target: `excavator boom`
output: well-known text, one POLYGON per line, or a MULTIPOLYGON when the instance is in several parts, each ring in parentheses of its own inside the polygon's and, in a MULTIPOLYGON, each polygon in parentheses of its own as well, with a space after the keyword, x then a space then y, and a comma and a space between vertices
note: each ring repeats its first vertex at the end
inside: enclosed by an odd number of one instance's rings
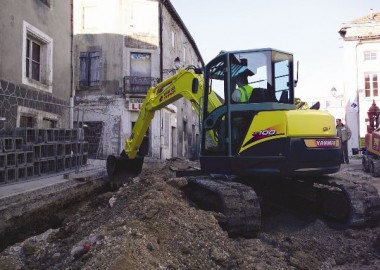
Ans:
MULTIPOLYGON (((143 164, 144 157, 147 153, 148 149, 148 141, 145 135, 154 116, 155 112, 174 102, 182 97, 190 101, 197 115, 201 116, 201 100, 203 97, 203 78, 199 69, 179 69, 176 74, 170 77, 153 87, 149 88, 141 109, 137 120, 132 130, 131 136, 125 139, 125 148, 119 157, 109 156, 107 160, 107 170, 109 178, 113 179, 124 178, 130 176, 138 175, 141 171, 143 164)), ((221 105, 220 101, 215 92, 209 90, 208 108, 212 110, 221 105)), ((213 138, 213 133, 209 135, 213 138)))

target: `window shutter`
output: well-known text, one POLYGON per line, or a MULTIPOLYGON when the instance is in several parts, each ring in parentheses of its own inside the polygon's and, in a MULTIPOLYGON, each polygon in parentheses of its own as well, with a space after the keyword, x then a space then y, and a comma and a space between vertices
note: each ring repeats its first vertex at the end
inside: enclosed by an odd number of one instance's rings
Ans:
POLYGON ((100 53, 98 52, 91 52, 90 55, 90 65, 91 63, 90 72, 90 86, 98 85, 100 80, 99 63, 100 65, 100 53))
POLYGON ((80 86, 88 86, 88 82, 89 64, 89 53, 87 52, 81 52, 80 55, 80 69, 79 80, 80 86))

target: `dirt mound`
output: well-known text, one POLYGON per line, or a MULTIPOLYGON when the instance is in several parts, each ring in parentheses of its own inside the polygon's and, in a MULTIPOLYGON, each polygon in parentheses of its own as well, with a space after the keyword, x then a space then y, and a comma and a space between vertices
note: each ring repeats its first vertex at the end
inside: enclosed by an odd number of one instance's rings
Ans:
POLYGON ((274 209, 266 209, 263 219, 263 228, 256 239, 229 238, 226 232, 221 229, 217 221, 217 213, 202 211, 187 199, 179 187, 187 184, 184 178, 175 178, 174 170, 198 167, 198 163, 180 159, 174 159, 161 163, 145 163, 143 173, 116 191, 102 194, 82 203, 63 223, 61 227, 55 230, 51 229, 40 235, 29 238, 22 242, 9 247, 0 254, 0 269, 332 269, 380 269, 380 231, 378 227, 358 230, 340 230, 328 227, 324 222, 289 211, 274 209))

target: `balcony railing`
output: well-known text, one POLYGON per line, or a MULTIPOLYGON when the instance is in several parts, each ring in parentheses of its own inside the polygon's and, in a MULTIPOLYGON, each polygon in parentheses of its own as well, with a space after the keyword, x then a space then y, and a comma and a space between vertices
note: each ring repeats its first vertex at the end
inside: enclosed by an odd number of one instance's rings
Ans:
POLYGON ((148 90, 151 86, 157 85, 159 81, 159 78, 149 77, 129 76, 125 76, 124 79, 124 86, 123 91, 124 89, 124 94, 146 94, 148 90))

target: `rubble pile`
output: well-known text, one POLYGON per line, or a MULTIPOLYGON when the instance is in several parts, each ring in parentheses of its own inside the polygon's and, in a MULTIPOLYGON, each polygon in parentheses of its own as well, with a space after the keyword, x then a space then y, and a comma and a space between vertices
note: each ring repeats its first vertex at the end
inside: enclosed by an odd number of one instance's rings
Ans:
POLYGON ((59 228, 49 230, 8 247, 0 253, 0 269, 333 269, 380 269, 380 227, 356 230, 332 228, 319 219, 282 209, 270 208, 264 210, 262 230, 255 239, 229 238, 226 232, 222 230, 217 221, 217 213, 201 210, 188 200, 180 188, 187 183, 185 178, 175 178, 174 170, 198 167, 197 163, 182 159, 173 159, 166 162, 145 164, 141 175, 133 179, 116 191, 110 191, 90 198, 74 208, 59 228))

